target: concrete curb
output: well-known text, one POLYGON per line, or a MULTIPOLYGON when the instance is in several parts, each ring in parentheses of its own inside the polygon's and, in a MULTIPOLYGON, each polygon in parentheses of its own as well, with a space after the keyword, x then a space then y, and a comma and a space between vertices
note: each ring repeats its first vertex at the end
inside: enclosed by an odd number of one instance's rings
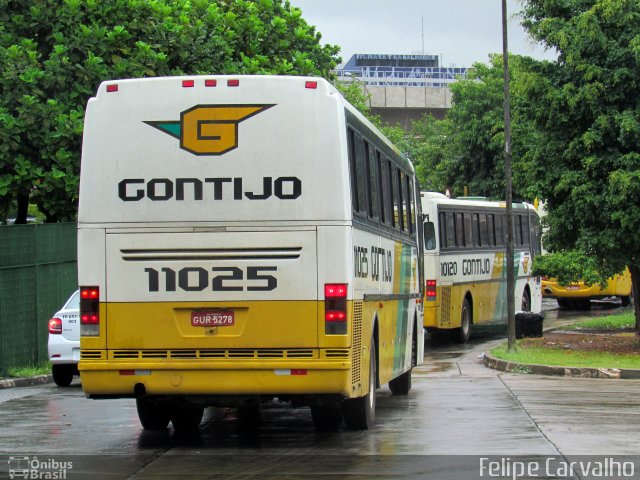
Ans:
POLYGON ((53 379, 51 374, 47 374, 26 378, 14 378, 0 379, 0 389, 10 388, 17 387, 26 387, 33 386, 50 383, 53 379))
POLYGON ((640 370, 632 369, 618 369, 575 367, 557 366, 530 364, 523 364, 499 359, 485 353, 483 359, 484 365, 490 368, 506 372, 555 376, 608 379, 640 379, 640 370))

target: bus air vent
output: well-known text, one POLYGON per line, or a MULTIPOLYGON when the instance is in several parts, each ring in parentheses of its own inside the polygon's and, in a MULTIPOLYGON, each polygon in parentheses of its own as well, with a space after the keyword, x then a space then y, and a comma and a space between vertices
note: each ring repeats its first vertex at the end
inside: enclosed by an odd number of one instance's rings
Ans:
POLYGON ((353 303, 352 347, 353 356, 352 359, 351 381, 352 385, 356 386, 360 384, 361 380, 361 367, 362 345, 362 326, 363 306, 363 302, 359 301, 353 303))

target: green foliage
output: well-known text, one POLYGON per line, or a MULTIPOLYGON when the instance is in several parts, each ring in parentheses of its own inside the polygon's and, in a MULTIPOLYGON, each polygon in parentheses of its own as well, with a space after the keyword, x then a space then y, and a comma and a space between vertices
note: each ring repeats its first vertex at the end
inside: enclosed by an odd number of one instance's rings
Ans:
POLYGON ((622 273, 618 271, 612 271, 604 266, 599 264, 596 258, 592 255, 586 255, 583 251, 572 250, 568 251, 560 251, 536 257, 533 266, 533 276, 544 276, 556 279, 560 285, 565 286, 571 283, 582 281, 587 285, 592 285, 598 283, 606 285, 607 279, 617 273, 622 273))
POLYGON ((51 365, 48 361, 44 361, 37 364, 32 364, 24 366, 19 366, 11 367, 7 368, 7 376, 11 378, 28 378, 40 375, 46 375, 51 373, 51 365))
POLYGON ((588 319, 571 325, 560 327, 561 330, 621 330, 634 328, 635 320, 633 313, 626 313, 588 319))
MULTIPOLYGON (((445 119, 439 120, 431 116, 426 116, 413 123, 409 133, 398 140, 398 144, 414 163, 423 189, 444 192, 448 187, 454 196, 462 196, 466 186, 469 194, 501 199, 505 197, 504 166, 503 73, 501 55, 491 55, 489 64, 476 63, 467 78, 451 84, 453 104, 445 119)), ((531 121, 521 94, 529 80, 528 68, 536 62, 530 58, 511 55, 510 60, 511 67, 512 111, 514 182, 514 198, 533 198, 529 180, 523 169, 528 160, 528 149, 540 138, 531 121)))
POLYGON ((369 96, 364 93, 363 83, 355 79, 354 81, 346 83, 336 83, 335 85, 346 100, 371 121, 377 125, 381 124, 379 118, 372 114, 369 102, 369 96))
POLYGON ((339 62, 337 45, 320 45, 321 35, 302 18, 302 12, 283 0, 92 0, 40 1, 0 0, 0 164, 0 210, 5 209, 18 196, 30 196, 49 221, 71 220, 75 218, 78 189, 79 158, 85 105, 101 81, 109 79, 191 74, 278 74, 331 76, 331 70, 339 62))
POLYGON ((561 0, 550 2, 543 0, 526 0, 524 11, 525 25, 533 37, 559 52, 558 62, 542 63, 531 69, 531 81, 522 92, 528 97, 530 114, 544 138, 544 142, 536 142, 530 153, 532 187, 546 201, 548 232, 546 246, 552 250, 577 249, 594 257, 600 267, 621 271, 627 264, 632 272, 640 263, 640 163, 640 38, 640 5, 636 0, 561 0))
POLYGON ((562 345, 550 346, 543 346, 539 339, 530 339, 518 342, 518 348, 509 352, 506 344, 493 348, 490 352, 494 357, 511 362, 520 363, 527 371, 521 371, 517 373, 531 373, 531 369, 526 365, 548 365, 572 367, 601 368, 615 368, 636 369, 640 368, 640 356, 631 354, 624 354, 602 351, 574 351, 563 348, 562 345))

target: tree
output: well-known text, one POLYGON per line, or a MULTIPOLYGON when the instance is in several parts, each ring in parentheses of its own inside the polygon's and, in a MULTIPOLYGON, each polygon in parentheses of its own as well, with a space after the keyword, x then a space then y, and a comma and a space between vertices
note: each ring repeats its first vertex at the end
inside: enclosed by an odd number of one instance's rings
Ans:
POLYGON ((321 35, 302 18, 300 10, 281 0, 75 0, 30 2, 22 0, 0 0, 0 178, 0 207, 17 199, 23 221, 29 199, 37 204, 49 222, 75 219, 78 190, 79 160, 84 109, 87 101, 95 92, 100 82, 107 79, 192 74, 292 74, 329 76, 339 60, 337 46, 320 45, 321 35))
MULTIPOLYGON (((469 194, 504 199, 504 155, 503 76, 501 55, 490 55, 490 64, 476 63, 467 78, 451 84, 453 104, 444 120, 438 120, 430 116, 426 116, 413 124, 407 136, 398 143, 414 162, 421 183, 426 189, 444 192, 448 187, 456 197, 462 195, 467 186, 469 194)), ((528 66, 536 63, 532 58, 510 55, 511 73, 513 149, 514 167, 514 189, 516 198, 530 198, 529 180, 520 166, 526 165, 529 147, 538 135, 530 120, 522 96, 523 87, 528 81, 528 66)))
POLYGON ((531 152, 529 173, 534 181, 533 187, 546 201, 547 217, 550 228, 546 238, 548 247, 556 251, 574 250, 594 259, 603 277, 621 272, 626 264, 631 272, 635 298, 636 328, 640 332, 640 136, 640 5, 636 0, 525 0, 523 13, 525 26, 532 36, 558 52, 558 61, 540 63, 532 72, 534 80, 526 88, 531 113, 544 138, 544 142, 537 142, 531 152))

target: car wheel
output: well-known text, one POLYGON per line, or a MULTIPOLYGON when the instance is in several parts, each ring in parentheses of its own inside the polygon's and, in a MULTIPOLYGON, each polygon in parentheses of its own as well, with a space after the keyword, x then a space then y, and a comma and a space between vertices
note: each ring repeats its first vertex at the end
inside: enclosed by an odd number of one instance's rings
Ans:
POLYGON ((170 409, 165 405, 159 405, 147 399, 137 398, 136 401, 137 411, 142 427, 147 430, 162 430, 166 429, 171 418, 170 409))
POLYGON ((70 364, 57 364, 52 366, 52 373, 53 379, 56 384, 61 387, 68 387, 71 383, 73 378, 74 370, 74 365, 70 364))
POLYGON ((345 423, 350 430, 366 430, 372 427, 375 419, 376 395, 376 379, 377 375, 376 362, 376 349, 374 340, 372 338, 371 345, 369 375, 369 390, 367 394, 361 397, 344 400, 342 405, 345 423))

